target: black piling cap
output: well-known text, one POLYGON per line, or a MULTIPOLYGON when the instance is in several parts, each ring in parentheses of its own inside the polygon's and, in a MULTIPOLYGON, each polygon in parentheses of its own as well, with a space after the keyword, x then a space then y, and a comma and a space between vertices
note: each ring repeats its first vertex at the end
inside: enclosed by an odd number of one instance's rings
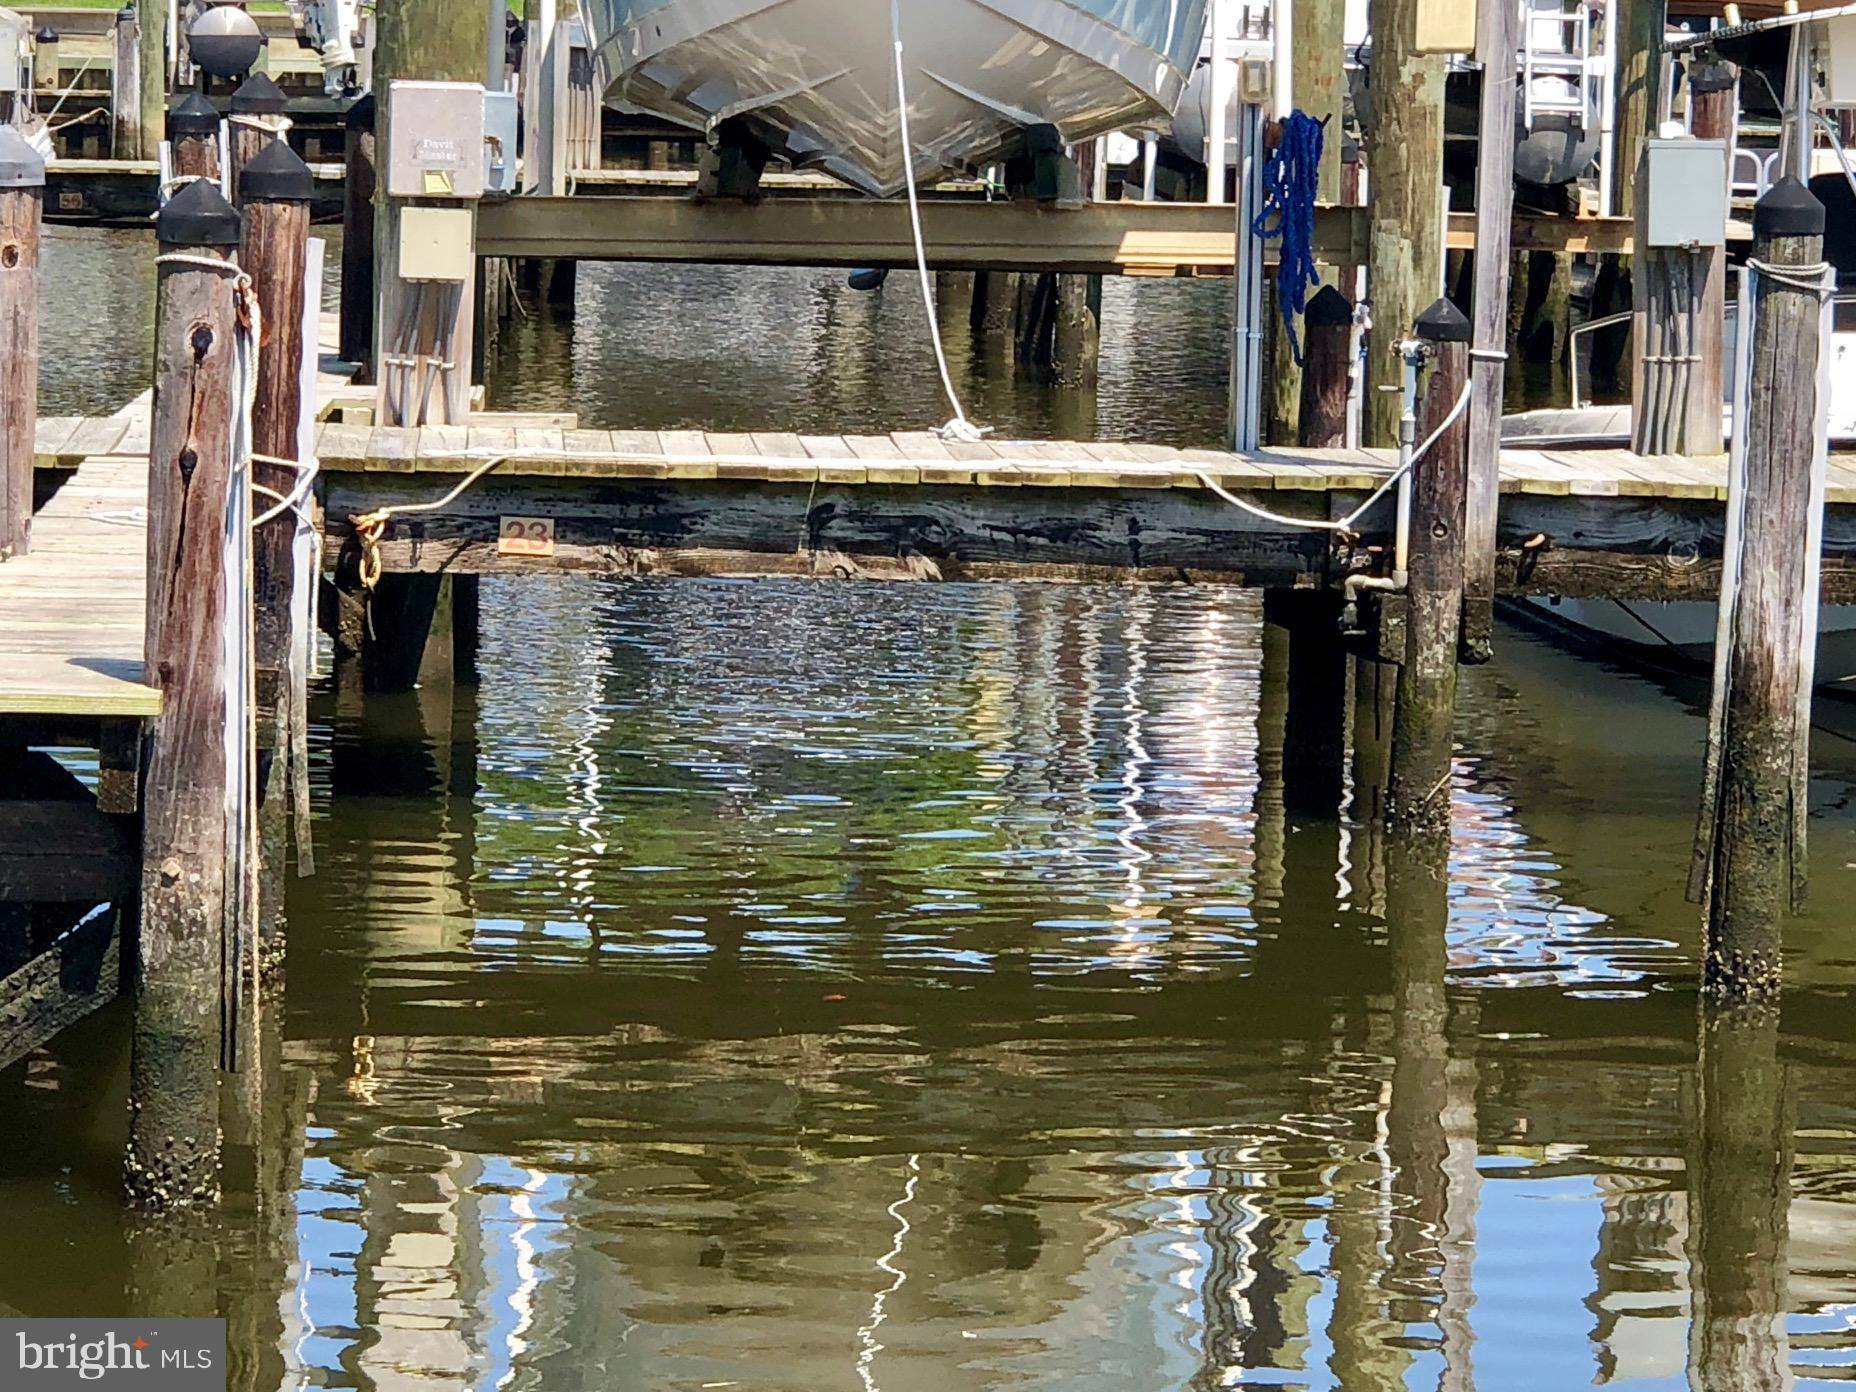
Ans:
POLYGON ((176 98, 169 108, 166 120, 166 132, 169 139, 185 136, 217 135, 221 119, 219 113, 202 94, 195 92, 176 98))
POLYGON ((116 19, 120 22, 130 22, 136 19, 138 12, 137 7, 133 0, 128 0, 119 8, 116 19))
POLYGON ((1694 65, 1690 70, 1689 84, 1692 91, 1700 93, 1716 92, 1732 88, 1738 80, 1737 70, 1729 63, 1718 61, 1694 65))
POLYGON ((1346 298, 1334 286, 1324 286, 1307 302, 1304 312, 1304 323, 1310 327, 1331 327, 1350 324, 1353 318, 1353 311, 1346 298))
POLYGON ((0 125, 0 189, 35 188, 43 187, 45 180, 45 164, 40 155, 11 124, 0 125))
POLYGON ((1822 236, 1826 226, 1824 206, 1796 176, 1787 175, 1775 183, 1755 204, 1753 222, 1756 237, 1822 236))
POLYGON ((216 184, 205 179, 185 184, 163 208, 156 219, 156 237, 163 246, 227 248, 237 247, 241 240, 241 218, 226 200, 216 184))
POLYGON ((60 38, 59 31, 48 23, 41 28, 35 35, 35 44, 59 43, 60 38))
POLYGON ((1469 343, 1472 337, 1472 329, 1469 319, 1447 298, 1440 298, 1418 316, 1414 329, 1418 338, 1435 343, 1469 343))
POLYGON ((345 117, 345 126, 347 130, 357 132, 374 132, 377 124, 377 102, 373 92, 369 91, 352 104, 345 117))
POLYGON ((313 196, 313 179, 309 167, 282 139, 270 141, 240 172, 236 187, 241 206, 255 201, 268 202, 309 203, 313 196))
POLYGON ((229 100, 229 111, 240 114, 282 115, 286 110, 288 103, 284 93, 270 77, 263 73, 254 73, 246 78, 229 100))

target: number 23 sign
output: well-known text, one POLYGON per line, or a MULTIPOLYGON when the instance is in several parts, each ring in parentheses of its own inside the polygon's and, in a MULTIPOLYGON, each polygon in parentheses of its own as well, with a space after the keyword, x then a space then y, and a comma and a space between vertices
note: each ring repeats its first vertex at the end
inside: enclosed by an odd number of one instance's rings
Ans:
POLYGON ((556 552, 555 521, 550 518, 540 518, 505 516, 500 519, 498 554, 515 556, 552 557, 556 552))

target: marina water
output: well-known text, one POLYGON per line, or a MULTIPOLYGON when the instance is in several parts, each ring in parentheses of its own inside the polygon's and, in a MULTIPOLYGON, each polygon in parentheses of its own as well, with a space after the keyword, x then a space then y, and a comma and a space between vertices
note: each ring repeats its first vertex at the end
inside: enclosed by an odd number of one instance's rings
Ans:
MULTIPOLYGON (((1495 666, 1465 672, 1448 899, 1408 901, 1367 819, 1284 796, 1282 640, 1253 594, 1215 590, 564 579, 485 583, 481 687, 360 701, 325 684, 313 712, 318 875, 290 884, 288 998, 259 1073, 285 1165, 234 1175, 226 1215, 194 1233, 139 1229, 116 1201, 127 1049, 124 1016, 111 1010, 0 1079, 0 1224, 11 1234, 0 1303, 27 1314, 175 1307, 206 1292, 232 1320, 238 1388, 677 1389, 1688 1387, 1696 1317, 1743 1348, 1749 1386, 1847 1380, 1856 1361, 1856 1027, 1849 1012, 1856 750, 1826 735, 1815 753, 1812 909, 1792 926, 1778 1071, 1747 1078, 1784 1120, 1768 1143, 1722 1140, 1703 1125, 1695 1005, 1699 915, 1683 898, 1704 727, 1695 697, 1501 631, 1495 666), (1736 1234, 1735 1261, 1697 1260, 1720 1233, 1736 1234)), ((829 273, 584 266, 572 320, 532 309, 498 349, 496 405, 577 410, 591 426, 825 431, 917 427, 943 419, 912 281, 862 296, 829 273)), ((1008 435, 1086 434, 1204 445, 1221 428, 1225 285, 1108 284, 1101 394, 1083 401, 954 354, 970 413, 1008 435)), ((142 385, 152 276, 145 244, 114 235, 51 238, 47 414, 113 407, 142 385)))

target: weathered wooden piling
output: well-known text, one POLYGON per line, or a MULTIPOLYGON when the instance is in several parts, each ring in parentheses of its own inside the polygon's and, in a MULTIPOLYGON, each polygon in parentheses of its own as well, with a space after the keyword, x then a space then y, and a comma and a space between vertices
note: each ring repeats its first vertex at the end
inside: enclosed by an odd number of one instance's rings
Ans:
POLYGON ((983 358, 993 363, 1010 363, 1014 355, 1017 332, 1021 279, 1020 273, 993 271, 976 272, 973 308, 973 318, 983 358))
POLYGON ((230 182, 234 197, 238 196, 242 172, 269 144, 281 138, 287 127, 287 98, 274 81, 263 72, 253 72, 236 90, 228 102, 228 153, 230 182))
POLYGON ((1613 0, 1619 6, 1615 27, 1618 48, 1612 62, 1615 99, 1611 170, 1612 214, 1633 218, 1636 208, 1636 177, 1643 141, 1654 132, 1658 118, 1658 85, 1666 23, 1667 0, 1613 0))
POLYGON ((111 77, 112 155, 117 160, 141 159, 142 142, 141 79, 141 27, 138 13, 133 3, 125 3, 117 13, 113 31, 113 64, 111 77))
MULTIPOLYGON (((300 461, 306 262, 313 180, 309 167, 282 141, 273 141, 240 174, 239 198, 244 220, 239 264, 250 278, 261 313, 262 336, 252 411, 252 439, 255 456, 300 461)), ((282 899, 288 818, 292 693, 301 674, 293 672, 296 513, 289 510, 267 521, 254 535, 255 657, 261 684, 277 696, 258 741, 269 754, 263 761, 261 794, 258 965, 261 975, 274 976, 282 967, 282 899)), ((255 457, 252 467, 253 484, 275 496, 290 497, 299 484, 299 470, 255 457)), ((265 511, 273 500, 261 492, 265 511)))
MULTIPOLYGON (((1411 531, 1407 569, 1405 656, 1399 678, 1389 802, 1392 825, 1399 831, 1424 839, 1447 838, 1449 830, 1450 776, 1464 569, 1463 562, 1468 463, 1466 417, 1460 413, 1414 468, 1411 487, 1411 531)), ((1433 356, 1418 415, 1417 436, 1420 443, 1442 427, 1468 383, 1470 323, 1448 300, 1440 299, 1416 319, 1415 336, 1431 346, 1433 356)))
POLYGON ((176 179, 195 178, 218 180, 222 172, 220 141, 220 118, 215 108, 200 93, 189 93, 177 98, 167 112, 165 129, 171 152, 172 174, 176 179))
MULTIPOLYGON (((488 0, 400 0, 378 10, 374 66, 374 91, 388 95, 377 113, 378 149, 390 148, 389 126, 392 120, 391 85, 396 79, 477 82, 484 76, 488 0)), ((390 326, 397 323, 410 288, 397 275, 400 262, 400 207, 385 196, 383 178, 376 198, 375 247, 376 324, 390 326)), ((447 360, 462 364, 473 361, 475 309, 469 280, 451 300, 445 316, 428 315, 427 332, 446 345, 447 360)), ((457 424, 450 418, 452 403, 435 391, 432 405, 447 418, 429 423, 457 424)), ((382 383, 386 374, 378 372, 381 348, 377 343, 374 367, 382 383)), ((459 397, 468 398, 468 383, 459 397)))
MULTIPOLYGON (((1344 38, 1345 0, 1299 0, 1292 13, 1292 86, 1295 108, 1325 123, 1325 146, 1316 181, 1316 201, 1325 204, 1342 204, 1342 149, 1345 43, 1344 38)), ((1307 366, 1295 363, 1286 327, 1279 314, 1268 315, 1272 340, 1270 346, 1272 369, 1266 377, 1266 439, 1275 443, 1299 437, 1302 403, 1307 399, 1300 379, 1307 366)))
POLYGON ((1070 387, 1089 387, 1096 383, 1099 371, 1101 276, 1063 274, 1056 276, 1051 361, 1054 378, 1059 385, 1070 387))
POLYGON ((1507 134, 1514 129, 1517 88, 1516 58, 1520 41, 1520 12, 1514 4, 1489 4, 1479 8, 1478 50, 1483 63, 1476 192, 1477 210, 1471 365, 1473 390, 1468 419, 1469 478, 1466 497, 1464 603, 1460 648, 1466 660, 1485 663, 1492 655, 1499 495, 1500 425, 1504 407, 1506 367, 1505 312, 1510 291, 1515 142, 1507 134))
POLYGON ((1744 493, 1737 558, 1729 557, 1727 653, 1717 654, 1714 735, 1690 889, 1708 908, 1702 989, 1711 997, 1731 1001, 1776 1000, 1781 985, 1781 919, 1802 898, 1809 691, 1819 587, 1810 547, 1819 535, 1813 474, 1822 404, 1816 389, 1822 345, 1820 292, 1825 220, 1823 205, 1796 179, 1787 175, 1755 207, 1753 264, 1757 265, 1749 384, 1743 421, 1744 493))
POLYGON ((156 159, 169 93, 169 70, 167 40, 169 0, 135 0, 138 12, 137 38, 138 46, 138 126, 141 141, 135 155, 143 159, 156 159))
POLYGON ((1398 358, 1394 347, 1425 305, 1436 296, 1442 283, 1445 192, 1442 176, 1445 58, 1414 52, 1418 0, 1376 0, 1371 9, 1372 64, 1370 78, 1372 122, 1368 129, 1371 226, 1370 279, 1374 322, 1370 336, 1364 444, 1387 447, 1396 443, 1400 413, 1398 393, 1379 389, 1397 384, 1398 358))
POLYGON ((130 1134, 124 1182, 130 1203, 157 1211, 211 1202, 218 1196, 220 1147, 217 1079, 221 1056, 229 866, 228 786, 229 694, 225 631, 243 618, 244 577, 227 575, 225 529, 233 479, 232 438, 236 398, 236 275, 231 258, 240 241, 239 217, 210 182, 182 187, 156 220, 159 264, 148 526, 147 680, 163 692, 163 709, 148 724, 143 837, 142 920, 138 941, 130 1087, 130 1134))
MULTIPOLYGON (((1727 257, 1725 247, 1708 247, 1698 252, 1696 339, 1688 369, 1687 429, 1684 444, 1690 454, 1718 454, 1724 446, 1721 405, 1724 398, 1723 346, 1726 311, 1727 257)), ((1739 91, 1737 67, 1720 62, 1697 65, 1690 73, 1691 134, 1699 139, 1720 140, 1726 145, 1725 175, 1731 197, 1734 140, 1739 91)))
POLYGON ((47 22, 35 33, 33 45, 33 69, 34 87, 40 98, 55 101, 60 90, 62 38, 59 29, 47 22))
POLYGON ((45 167, 41 158, 12 126, 0 126, 0 562, 29 550, 33 500, 38 390, 40 245, 45 167))
POLYGON ((352 105, 345 119, 346 138, 339 352, 344 361, 373 364, 376 296, 374 231, 377 168, 377 100, 371 91, 352 105))
POLYGON ((1352 348, 1353 309, 1344 296, 1332 286, 1324 286, 1306 304, 1303 331, 1304 360, 1299 373, 1300 400, 1297 415, 1297 438, 1301 447, 1338 448, 1346 445, 1352 348))

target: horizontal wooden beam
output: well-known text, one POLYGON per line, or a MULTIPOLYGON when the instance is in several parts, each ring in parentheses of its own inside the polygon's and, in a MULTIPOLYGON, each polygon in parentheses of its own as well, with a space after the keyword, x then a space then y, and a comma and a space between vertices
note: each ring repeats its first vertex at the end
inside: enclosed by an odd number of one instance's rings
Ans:
POLYGON ((8 1067, 118 996, 121 988, 119 914, 108 912, 99 914, 70 931, 39 956, 0 980, 0 1070, 8 1067))
POLYGON ((117 900, 131 893, 137 881, 139 862, 134 837, 125 824, 103 814, 89 801, 55 800, 51 801, 0 801, 0 903, 41 903, 86 904, 117 900))
MULTIPOLYGON (((561 198, 523 197, 484 203, 479 210, 478 251, 484 256, 689 263, 804 265, 853 268, 899 268, 915 264, 907 202, 798 195, 772 198, 758 203, 639 195, 561 198)), ((1236 218, 1229 206, 1127 202, 1099 203, 1068 211, 1027 201, 993 202, 930 199, 921 205, 930 264, 939 269, 1050 270, 1112 274, 1229 273, 1233 263, 1236 218)), ((1353 209, 1322 208, 1317 215, 1315 253, 1331 262, 1362 262, 1366 222, 1353 209)))
MULTIPOLYGON (((863 579, 1183 581, 1275 588, 1336 584, 1349 573, 1383 567, 1391 509, 1382 504, 1353 540, 1257 516, 1200 489, 1076 486, 1060 489, 924 483, 857 484, 509 475, 489 477, 443 510, 396 518, 380 544, 379 559, 388 572, 527 574, 570 571, 628 575, 797 575, 863 579), (552 528, 546 555, 513 551, 504 540, 509 519, 544 519, 552 528)), ((1616 598, 1711 599, 1718 589, 1723 508, 1717 499, 1503 493, 1499 535, 1504 593, 1616 598)), ((332 474, 327 483, 328 556, 355 555, 349 518, 408 497, 403 474, 332 474)), ((1856 506, 1836 503, 1827 512, 1824 570, 1825 595, 1836 603, 1856 600, 1856 506)), ((1313 520, 1344 516, 1366 496, 1360 490, 1277 489, 1250 490, 1250 502, 1281 516, 1313 520)))

